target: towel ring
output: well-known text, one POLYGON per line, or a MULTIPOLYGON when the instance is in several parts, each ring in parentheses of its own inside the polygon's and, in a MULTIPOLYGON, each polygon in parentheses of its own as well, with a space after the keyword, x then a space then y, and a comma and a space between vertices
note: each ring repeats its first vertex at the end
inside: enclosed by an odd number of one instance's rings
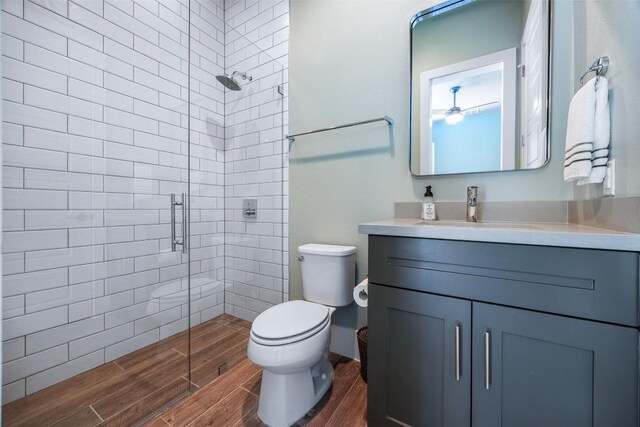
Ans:
POLYGON ((580 83, 582 87, 584 84, 584 78, 591 72, 596 72, 596 77, 598 80, 600 76, 604 76, 607 73, 610 61, 608 56, 604 56, 597 59, 592 65, 588 67, 584 74, 580 78, 580 83))

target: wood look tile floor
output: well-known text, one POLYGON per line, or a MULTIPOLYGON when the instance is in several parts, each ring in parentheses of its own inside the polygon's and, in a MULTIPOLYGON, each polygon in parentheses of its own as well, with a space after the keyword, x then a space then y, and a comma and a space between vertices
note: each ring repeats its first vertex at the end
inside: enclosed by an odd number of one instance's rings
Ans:
MULTIPOLYGON (((266 426, 257 418, 257 410, 261 378, 261 370, 249 360, 245 358, 226 374, 216 379, 179 403, 168 409, 146 424, 146 427, 160 427, 177 426, 200 427, 204 426, 219 427, 249 427, 266 426)), ((340 427, 359 427, 366 426, 366 400, 367 394, 366 385, 359 375, 359 362, 332 354, 331 358, 335 371, 334 383, 322 400, 301 420, 296 423, 296 427, 306 426, 313 427, 331 426, 340 427)))
MULTIPOLYGON (((2 416, 3 426, 54 426, 58 427, 131 426, 140 424, 165 407, 170 406, 145 425, 153 427, 184 426, 262 426, 256 415, 261 375, 261 370, 247 359, 246 352, 250 323, 228 315, 223 315, 191 329, 192 395, 185 397, 190 385, 187 379, 187 332, 178 334, 4 406, 2 416)), ((366 426, 366 386, 359 376, 359 362, 332 355, 335 371, 334 385, 317 406, 296 425, 301 426, 366 426)))

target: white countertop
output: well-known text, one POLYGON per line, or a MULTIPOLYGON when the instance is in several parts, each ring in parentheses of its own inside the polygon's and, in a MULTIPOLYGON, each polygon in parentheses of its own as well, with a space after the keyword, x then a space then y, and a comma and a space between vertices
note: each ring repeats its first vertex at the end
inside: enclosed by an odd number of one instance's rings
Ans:
POLYGON ((415 219, 393 219, 359 224, 359 232, 363 234, 405 237, 488 242, 567 247, 632 251, 640 251, 640 234, 622 232, 573 224, 488 222, 469 223, 461 221, 426 221, 415 219))

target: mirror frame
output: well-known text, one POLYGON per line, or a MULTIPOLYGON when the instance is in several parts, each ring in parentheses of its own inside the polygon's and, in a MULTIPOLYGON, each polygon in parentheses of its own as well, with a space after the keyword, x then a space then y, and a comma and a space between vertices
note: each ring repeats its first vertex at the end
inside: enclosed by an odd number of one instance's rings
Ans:
POLYGON ((550 163, 552 157, 551 144, 552 114, 552 100, 551 98, 553 82, 553 24, 554 20, 553 7, 554 0, 548 0, 547 21, 548 38, 547 43, 547 79, 546 102, 547 115, 546 142, 546 147, 547 155, 544 163, 536 168, 485 171, 473 172, 462 172, 435 174, 417 174, 412 170, 413 150, 413 114, 414 92, 413 87, 414 83, 413 74, 413 36, 412 31, 415 26, 426 19, 475 2, 477 0, 447 0, 428 8, 415 13, 410 20, 409 31, 409 80, 410 84, 409 91, 409 148, 408 165, 411 176, 416 177, 431 177, 461 175, 532 171, 542 169, 550 163))

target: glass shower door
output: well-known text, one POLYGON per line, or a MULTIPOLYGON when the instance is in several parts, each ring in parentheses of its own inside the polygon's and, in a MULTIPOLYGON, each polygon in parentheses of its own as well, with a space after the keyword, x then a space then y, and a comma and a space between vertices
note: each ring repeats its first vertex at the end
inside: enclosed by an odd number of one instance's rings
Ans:
POLYGON ((240 21, 244 7, 254 7, 240 2, 217 3, 191 0, 191 92, 190 137, 191 249, 191 382, 201 388, 246 360, 250 322, 262 311, 284 300, 286 266, 284 253, 286 246, 285 210, 286 170, 284 166, 285 76, 282 60, 286 63, 286 45, 276 35, 288 21, 277 6, 270 4, 275 20, 261 32, 255 29, 248 35, 240 21), (257 210, 246 215, 244 202, 255 203, 257 210))
POLYGON ((71 2, 61 11, 58 2, 3 1, 3 32, 8 43, 3 46, 3 166, 4 340, 4 422, 8 425, 46 425, 66 419, 71 426, 81 415, 128 425, 138 422, 189 391, 189 250, 188 233, 189 131, 189 93, 188 2, 129 2, 129 9, 115 2, 71 2))
POLYGON ((216 85, 215 74, 225 60, 224 39, 224 3, 220 1, 208 1, 190 0, 190 45, 189 68, 191 76, 189 90, 189 116, 190 142, 189 146, 190 258, 190 376, 194 390, 206 384, 224 370, 224 362, 220 357, 228 348, 229 343, 220 316, 224 314, 224 269, 225 265, 224 236, 225 231, 224 194, 225 155, 224 150, 224 92, 216 85))

